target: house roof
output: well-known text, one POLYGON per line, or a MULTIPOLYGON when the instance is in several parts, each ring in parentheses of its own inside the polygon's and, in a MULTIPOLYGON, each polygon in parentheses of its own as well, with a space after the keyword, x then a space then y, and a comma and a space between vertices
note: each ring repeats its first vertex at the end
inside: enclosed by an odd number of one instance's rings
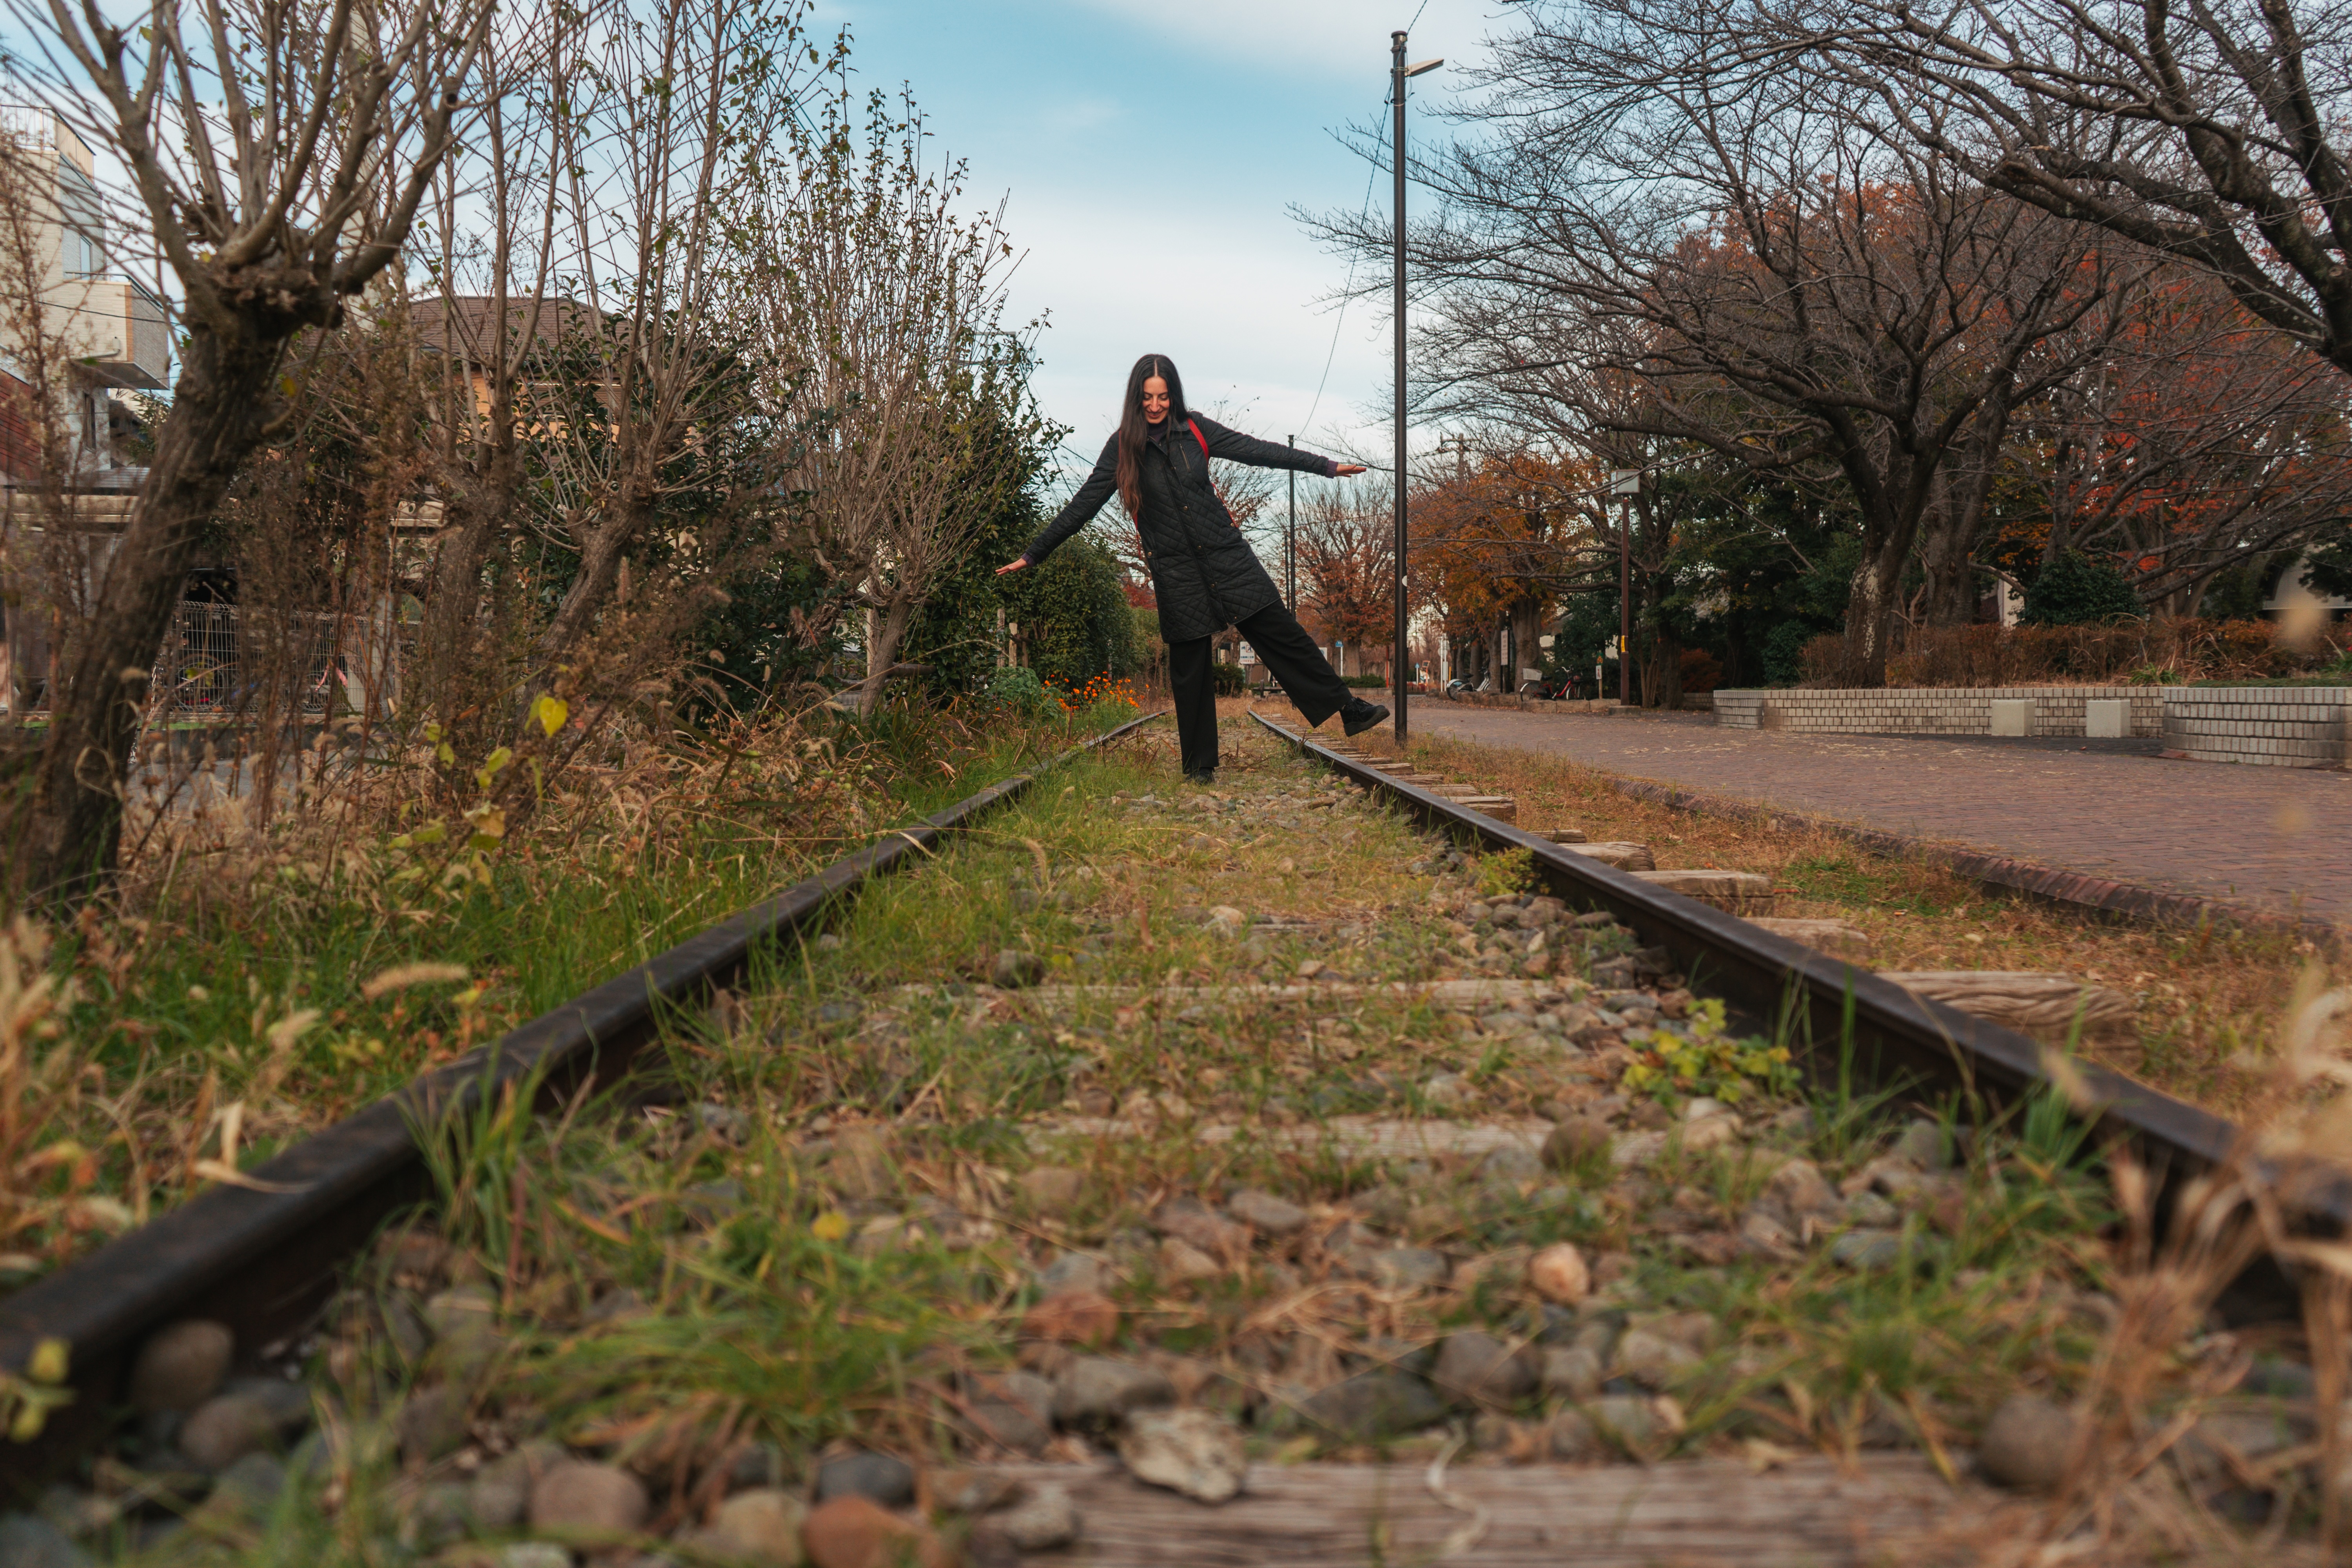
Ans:
MULTIPOLYGON (((411 319, 419 349, 431 353, 448 353, 453 337, 460 353, 471 357, 488 342, 496 329, 497 302, 489 296, 463 295, 416 300, 411 303, 411 319)), ((536 302, 536 339, 540 345, 551 347, 566 339, 588 335, 595 330, 599 317, 591 306, 572 300, 546 299, 537 301, 509 299, 506 308, 507 331, 517 338, 531 327, 536 302)))

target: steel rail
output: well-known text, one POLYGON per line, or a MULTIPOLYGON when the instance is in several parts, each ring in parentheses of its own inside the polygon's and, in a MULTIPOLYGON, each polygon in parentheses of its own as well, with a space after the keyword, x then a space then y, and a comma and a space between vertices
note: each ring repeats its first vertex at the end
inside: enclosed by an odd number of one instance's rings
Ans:
POLYGON ((387 1217, 426 1194, 428 1178, 415 1132, 538 1077, 543 1102, 613 1083, 668 1018, 740 974, 758 950, 803 926, 866 881, 919 861, 947 837, 1026 794, 1041 775, 1164 716, 1155 712, 1123 724, 871 843, 803 879, 566 1002, 245 1173, 254 1185, 219 1184, 0 1301, 0 1366, 20 1375, 41 1342, 59 1339, 69 1345, 73 1403, 56 1412, 31 1445, 0 1437, 0 1487, 21 1490, 99 1439, 110 1424, 134 1352, 146 1335, 171 1321, 199 1317, 226 1323, 243 1356, 299 1328, 331 1290, 340 1265, 366 1246, 387 1217))
MULTIPOLYGON (((1270 732, 1357 783, 1383 791, 1426 823, 1531 855, 1549 889, 1578 908, 1608 910, 1649 945, 1664 947, 1693 981, 1768 1027, 1785 1024, 1815 1075, 1835 1071, 1842 1055, 1859 1081, 1883 1088, 1916 1083, 1994 1108, 2055 1085, 2045 1068, 2046 1047, 2026 1036, 1974 1016, 1682 894, 1664 889, 1385 773, 1253 712, 1270 732)), ((2088 1062, 2070 1063, 2079 1098, 2095 1108, 2095 1136, 2126 1141, 2169 1194, 2179 1181, 2231 1160, 2252 1158, 2252 1144, 2242 1128, 2220 1117, 2088 1062)), ((2339 1236, 2352 1227, 2352 1189, 2338 1176, 2290 1183, 2297 1226, 2339 1236)), ((2233 1317, 2294 1317, 2301 1297, 2284 1273, 2267 1261, 2238 1285, 2226 1308, 2233 1317)))

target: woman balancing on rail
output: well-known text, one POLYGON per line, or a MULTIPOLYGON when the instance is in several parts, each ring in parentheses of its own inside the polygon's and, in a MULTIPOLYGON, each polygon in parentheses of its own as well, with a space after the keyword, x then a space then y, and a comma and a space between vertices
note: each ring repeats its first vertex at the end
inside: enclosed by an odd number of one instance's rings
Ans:
POLYGON ((1219 755, 1211 644, 1215 633, 1231 625, 1247 639, 1311 726, 1339 712, 1350 737, 1387 719, 1389 709, 1355 697, 1283 604, 1271 578, 1211 486, 1209 458, 1339 478, 1362 473, 1364 468, 1241 435, 1186 409, 1179 373, 1164 355, 1145 355, 1130 372, 1120 424, 1076 494, 1018 559, 998 569, 1000 574, 1036 565, 1093 517, 1116 489, 1146 548, 1169 659, 1184 774, 1192 782, 1212 782, 1219 755))

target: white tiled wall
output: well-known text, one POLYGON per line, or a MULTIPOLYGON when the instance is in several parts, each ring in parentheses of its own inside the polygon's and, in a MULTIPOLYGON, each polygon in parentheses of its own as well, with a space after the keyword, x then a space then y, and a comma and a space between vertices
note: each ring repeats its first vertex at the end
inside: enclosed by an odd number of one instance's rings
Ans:
POLYGON ((1714 693, 1717 722, 1724 727, 1832 733, 2015 734, 2021 708, 2026 735, 2074 736, 2124 732, 2141 738, 2163 738, 2168 750, 2191 759, 2298 767, 2334 767, 2352 764, 2352 688, 2101 688, 1725 689, 1714 693), (2102 723, 2087 723, 2094 702, 2102 723))
POLYGON ((2347 747, 2347 730, 2352 728, 2352 687, 2332 688, 2225 688, 2177 689, 2168 692, 2163 731, 2168 749, 2194 760, 2295 767, 2342 767, 2352 762, 2352 747, 2347 747))
POLYGON ((1774 728, 1813 732, 1962 734, 1991 734, 1995 701, 2025 703, 2025 735, 2079 736, 2085 734, 2085 703, 2093 700, 2128 701, 2131 735, 2154 739, 2163 733, 2163 689, 2102 686, 2053 686, 1998 689, 1718 689, 1714 695, 1718 724, 1732 728, 1774 728))

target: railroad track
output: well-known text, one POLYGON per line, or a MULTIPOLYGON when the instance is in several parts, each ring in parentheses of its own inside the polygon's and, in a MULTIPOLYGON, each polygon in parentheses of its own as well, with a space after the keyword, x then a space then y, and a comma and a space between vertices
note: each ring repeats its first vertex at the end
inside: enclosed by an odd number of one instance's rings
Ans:
MULTIPOLYGON (((346 1263, 367 1247, 388 1216, 422 1198, 429 1185, 415 1128, 457 1116, 530 1083, 550 1102, 619 1080, 668 1015, 694 1006, 740 973, 756 952, 790 935, 868 881, 919 863, 948 837, 1021 798, 1041 775, 1028 773, 1003 780, 844 858, 787 889, 533 1019, 499 1040, 247 1172, 252 1186, 220 1185, 0 1302, 0 1367, 22 1376, 44 1343, 68 1344, 73 1400, 49 1417, 37 1444, 0 1440, 0 1486, 22 1494, 95 1445, 117 1423, 136 1349, 161 1326, 190 1319, 221 1323, 247 1355, 282 1342, 313 1317, 346 1263)), ((1135 719, 1062 754, 1045 771, 1129 736, 1161 714, 1135 719)))
MULTIPOLYGON (((580 1545, 662 1536, 719 1559, 827 1494, 941 1509, 982 1558, 1049 1535, 1074 1495, 1099 1563, 1356 1561, 1365 1528, 1465 1562, 1544 1562, 1605 1517, 1628 1563, 1683 1552, 1728 1561, 1775 1530, 1830 1561, 1987 1495, 1938 1479, 1949 1415, 1855 1405, 1845 1445, 1888 1449, 1846 1466, 1801 1457, 1820 1422, 1754 1428, 1769 1460, 1696 1459, 1658 1489, 1598 1477, 1566 1498, 1544 1463, 1730 1452, 1740 1401, 1771 1392, 1731 1286, 1783 1275, 1835 1296, 1918 1263, 1940 1279, 1983 1249, 1969 1218, 2002 1166, 1990 1131, 1956 1168, 1948 1132, 1906 1106, 2000 1113, 2047 1090, 2041 1044, 1568 844, 1514 824, 1509 804, 1259 720, 1264 741, 1230 798, 1081 770, 1062 818, 1024 774, 877 843, 252 1173, 272 1191, 220 1187, 0 1304, 0 1365, 23 1372, 45 1341, 68 1341, 74 1396, 36 1444, 0 1445, 18 1494, 61 1472, 108 1540, 168 1549, 179 1517, 234 1538, 249 1500, 323 1463, 312 1407, 214 1368, 199 1390, 153 1394, 173 1356, 311 1377, 335 1432, 375 1430, 388 1526, 428 1546, 541 1531, 580 1545), (791 1452, 716 1384, 570 1427, 533 1405, 577 1353, 726 1302, 744 1340, 783 1274, 903 1293, 823 1298, 832 1329, 980 1292, 992 1305, 924 1342, 892 1342, 890 1420, 796 1408, 831 1444, 791 1452), (622 1079, 645 1045, 710 1027, 717 1055, 789 1057, 790 1104, 701 1099, 624 1114, 608 1141, 649 1151, 625 1181, 549 1134, 542 1166, 515 1165, 513 1199, 587 1271, 565 1287, 558 1267, 478 1254, 449 1214, 388 1234, 385 1220, 435 1195, 415 1129, 461 1122, 529 1083, 553 1107, 622 1079), (1685 1094, 1676 1113, 1610 1087, 1629 1054, 1732 1037, 1706 1019, 1712 1005, 1891 1096, 1892 1121, 1825 1126, 1782 1085, 1762 1111, 1685 1094), (919 866, 964 917, 1010 940, 947 979, 875 979, 855 935, 831 987, 795 998, 757 953, 860 899, 885 930, 929 884, 879 879, 919 866), (1385 1467, 1318 1463, 1257 1481, 1207 1524, 1196 1500, 1138 1487, 1104 1458, 1203 1498, 1237 1465, 1244 1427, 1255 1443, 1352 1462, 1393 1450, 1440 1461, 1401 1490, 1385 1467), (644 1300, 625 1259, 650 1246, 702 1279, 698 1304, 644 1300), (722 1265, 774 1215, 795 1239, 740 1279, 722 1265), (1462 1446, 1536 1468, 1440 1474, 1462 1446), (1522 852, 1538 885, 1484 889, 1522 852), (1815 1164, 1851 1146, 1837 1192, 1815 1164), (629 1195, 658 1166, 686 1184, 629 1195), (901 1464, 953 1454, 980 1470, 901 1464)), ((2173 1180, 2229 1156, 2236 1130, 2196 1109, 2085 1067, 2099 1128, 2173 1180)), ((2017 1310, 2052 1335, 2098 1308, 2096 1294, 2053 1283, 2017 1310)), ((2277 1271, 2254 1271, 2234 1310, 2284 1320, 2297 1300, 2277 1271)), ((862 1353, 846 1342, 761 1364, 770 1378, 862 1353)))
MULTIPOLYGON (((1832 922, 1749 919, 1718 906, 1769 894, 1749 886, 1765 879, 1736 872, 1657 872, 1646 845, 1584 842, 1581 833, 1530 832, 1516 826, 1516 803, 1499 795, 1430 778, 1400 761, 1376 758, 1358 746, 1320 742, 1253 713, 1267 731, 1369 788, 1382 792, 1430 824, 1533 856, 1550 887, 1581 907, 1606 910, 1759 1021, 1789 1019, 1812 1042, 1851 1040, 1856 1066, 1874 1082, 1908 1080, 1924 1087, 1983 1094, 1996 1104, 2048 1087, 2045 1043, 1822 950, 1839 944, 1832 922)), ((2125 1139, 2157 1170, 2187 1174, 2209 1169, 2243 1145, 2242 1133, 2225 1120, 2092 1064, 2077 1068, 2089 1099, 2100 1106, 2099 1133, 2125 1139)), ((2063 1006, 2053 1021, 2065 1027, 2063 1006)))

